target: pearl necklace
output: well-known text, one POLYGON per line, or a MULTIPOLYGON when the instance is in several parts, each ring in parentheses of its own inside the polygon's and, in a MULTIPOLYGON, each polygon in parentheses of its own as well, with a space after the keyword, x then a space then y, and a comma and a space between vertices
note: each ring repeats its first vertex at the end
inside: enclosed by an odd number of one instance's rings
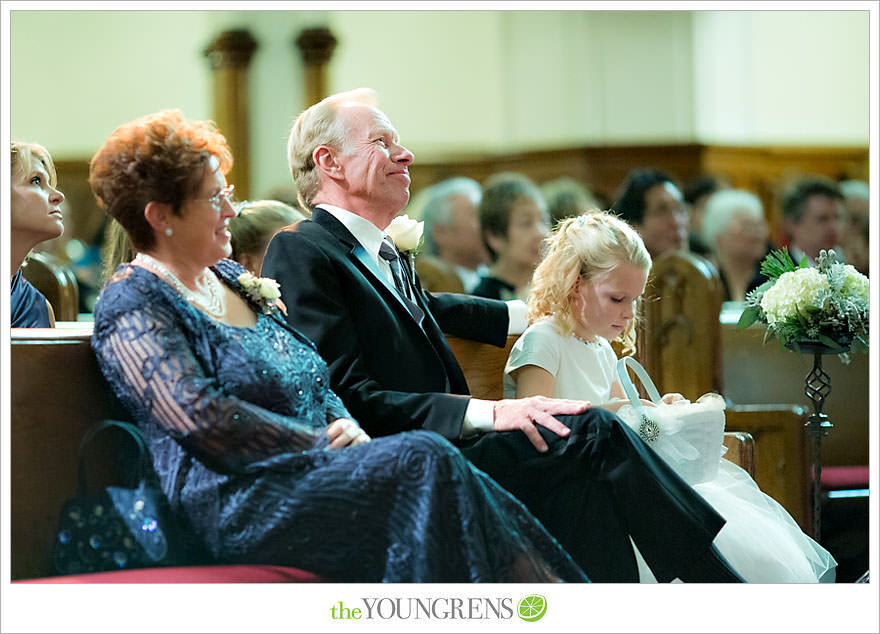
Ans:
POLYGON ((226 313, 225 293, 222 284, 210 270, 206 270, 204 276, 205 284, 197 283, 198 291, 193 291, 183 284, 180 280, 170 269, 157 259, 145 253, 138 253, 132 262, 134 264, 139 264, 152 271, 167 281, 190 303, 198 307, 215 319, 221 319, 226 313))
POLYGON ((598 337, 594 335, 592 339, 588 340, 577 335, 576 333, 572 335, 579 341, 589 346, 593 346, 599 343, 598 337))

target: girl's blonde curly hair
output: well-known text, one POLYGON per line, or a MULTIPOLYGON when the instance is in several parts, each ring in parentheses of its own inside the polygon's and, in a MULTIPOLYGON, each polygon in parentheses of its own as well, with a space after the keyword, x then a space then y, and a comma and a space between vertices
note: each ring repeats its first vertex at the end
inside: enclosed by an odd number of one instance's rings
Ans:
MULTIPOLYGON (((577 319, 572 310, 571 298, 579 278, 587 281, 610 272, 622 264, 631 264, 649 272, 652 263, 651 258, 640 236, 629 224, 609 212, 593 209, 582 215, 561 221, 544 241, 545 256, 535 271, 528 302, 528 323, 552 316, 565 337, 574 333, 577 319)), ((619 338, 623 344, 625 355, 635 351, 635 323, 638 318, 638 311, 619 338)))

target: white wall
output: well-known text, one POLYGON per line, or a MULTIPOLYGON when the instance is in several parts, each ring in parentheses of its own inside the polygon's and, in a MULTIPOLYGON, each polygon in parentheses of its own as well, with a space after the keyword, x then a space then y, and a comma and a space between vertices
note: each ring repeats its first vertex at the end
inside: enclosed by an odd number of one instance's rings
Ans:
POLYGON ((11 11, 10 16, 10 94, 11 138, 18 140, 30 140, 43 143, 56 158, 78 158, 91 155, 116 126, 144 114, 168 107, 180 108, 188 118, 205 118, 211 115, 211 83, 201 51, 212 37, 210 25, 202 12, 143 12, 11 11))
POLYGON ((868 145, 868 12, 500 11, 89 11, 11 11, 10 63, 11 137, 43 142, 57 158, 89 158, 116 125, 160 108, 180 107, 189 118, 212 117, 212 77, 202 49, 223 29, 247 27, 260 44, 251 65, 252 197, 289 182, 284 145, 291 119, 304 107, 302 62, 293 41, 302 29, 326 24, 340 41, 330 66, 330 90, 372 86, 405 141, 422 161, 467 154, 598 144, 692 142, 738 144, 868 145))
POLYGON ((704 142, 732 144, 849 145, 867 146, 869 130, 869 44, 867 11, 761 11, 757 12, 695 12, 694 17, 694 55, 697 134, 704 142))
POLYGON ((406 144, 422 159, 449 153, 493 151, 503 148, 507 116, 504 95, 504 78, 499 71, 502 66, 502 34, 498 12, 434 12, 336 12, 332 13, 330 27, 340 41, 330 69, 330 90, 337 91, 367 86, 378 91, 381 108, 385 110, 406 144))

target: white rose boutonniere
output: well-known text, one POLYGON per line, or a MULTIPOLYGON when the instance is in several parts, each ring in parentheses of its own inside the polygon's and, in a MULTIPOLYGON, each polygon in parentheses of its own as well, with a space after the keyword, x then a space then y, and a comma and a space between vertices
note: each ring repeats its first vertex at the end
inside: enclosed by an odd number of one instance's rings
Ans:
POLYGON ((385 230, 391 237, 398 249, 403 253, 412 257, 416 255, 421 247, 423 242, 423 228, 424 222, 411 219, 406 214, 395 217, 385 230))
POLYGON ((280 308, 286 315, 286 309, 280 298, 280 288, 278 282, 274 279, 263 277, 258 277, 250 272, 245 272, 237 277, 239 282, 249 298, 261 308, 264 313, 269 314, 280 308))

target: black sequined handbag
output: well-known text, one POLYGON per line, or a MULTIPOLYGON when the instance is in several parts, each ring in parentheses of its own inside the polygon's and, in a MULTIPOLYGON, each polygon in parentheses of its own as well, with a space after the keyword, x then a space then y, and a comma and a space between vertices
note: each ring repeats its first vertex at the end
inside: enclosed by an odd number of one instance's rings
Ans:
POLYGON ((78 494, 63 505, 53 552, 53 565, 58 574, 76 574, 112 570, 175 565, 182 563, 181 550, 175 542, 177 528, 170 512, 167 500, 155 481, 144 439, 139 430, 133 424, 117 421, 105 420, 88 429, 81 442, 78 457, 78 494), (98 492, 86 493, 84 451, 97 432, 114 427, 123 430, 135 441, 137 449, 136 472, 137 485, 133 488, 107 486, 98 492))

